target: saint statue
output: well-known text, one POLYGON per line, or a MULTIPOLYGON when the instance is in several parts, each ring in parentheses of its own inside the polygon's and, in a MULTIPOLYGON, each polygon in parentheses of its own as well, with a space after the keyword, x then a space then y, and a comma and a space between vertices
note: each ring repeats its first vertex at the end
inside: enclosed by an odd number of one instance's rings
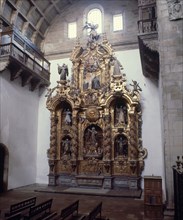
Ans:
POLYGON ((95 127, 90 128, 92 129, 88 129, 87 133, 87 137, 88 141, 92 143, 94 145, 98 144, 97 143, 97 133, 98 133, 95 128, 95 127))
POLYGON ((66 155, 71 156, 71 142, 68 138, 62 141, 63 152, 63 155, 66 155))
POLYGON ((116 108, 116 121, 118 125, 126 123, 125 122, 125 117, 124 113, 123 106, 118 107, 120 108, 116 108))
POLYGON ((110 69, 111 75, 121 75, 122 74, 121 70, 123 70, 123 67, 116 57, 111 57, 110 60, 109 65, 110 63, 110 69))
POLYGON ((72 114, 70 110, 68 108, 65 113, 66 113, 65 120, 65 124, 70 125, 72 120, 71 121, 71 116, 72 114))
POLYGON ((66 76, 67 77, 69 73, 68 72, 68 67, 65 63, 61 66, 58 64, 57 63, 58 67, 58 72, 60 76, 60 80, 66 80, 66 76))
POLYGON ((127 155, 126 149, 127 151, 126 146, 127 142, 126 139, 125 139, 121 137, 120 136, 116 142, 117 146, 116 145, 116 150, 117 156, 123 155, 127 155))
POLYGON ((92 80, 92 89, 97 89, 95 90, 100 89, 100 82, 97 76, 95 76, 92 80))

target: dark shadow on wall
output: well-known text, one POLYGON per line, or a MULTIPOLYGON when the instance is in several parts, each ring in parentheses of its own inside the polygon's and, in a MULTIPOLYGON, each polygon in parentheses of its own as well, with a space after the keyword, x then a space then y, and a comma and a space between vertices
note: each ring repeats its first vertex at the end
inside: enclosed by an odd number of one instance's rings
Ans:
POLYGON ((8 185, 8 171, 9 157, 9 153, 7 148, 4 144, 0 143, 0 193, 7 191, 8 185))

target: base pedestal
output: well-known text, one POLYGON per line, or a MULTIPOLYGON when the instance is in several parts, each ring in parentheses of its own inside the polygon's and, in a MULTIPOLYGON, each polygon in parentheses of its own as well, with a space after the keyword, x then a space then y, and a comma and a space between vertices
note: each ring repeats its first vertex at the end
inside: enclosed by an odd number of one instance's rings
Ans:
POLYGON ((48 176, 49 180, 48 185, 51 186, 56 186, 57 185, 56 182, 56 175, 52 174, 49 174, 48 176))

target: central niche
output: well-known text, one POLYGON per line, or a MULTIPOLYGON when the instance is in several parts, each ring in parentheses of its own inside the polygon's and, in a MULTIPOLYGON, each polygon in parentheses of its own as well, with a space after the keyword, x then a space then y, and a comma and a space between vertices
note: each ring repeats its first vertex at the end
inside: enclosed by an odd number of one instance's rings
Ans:
POLYGON ((51 112, 50 147, 48 150, 49 174, 49 185, 59 185, 79 187, 82 186, 92 187, 113 188, 115 189, 124 187, 137 189, 140 188, 141 174, 144 167, 144 159, 147 155, 147 151, 143 148, 142 143, 141 131, 142 123, 142 114, 140 100, 140 87, 135 80, 128 84, 124 73, 122 73, 122 66, 114 55, 113 51, 105 35, 98 38, 92 38, 92 32, 86 48, 83 48, 78 41, 71 55, 71 60, 73 64, 72 71, 72 78, 71 82, 65 78, 57 81, 57 86, 49 90, 47 96, 47 107, 51 112))
POLYGON ((92 124, 85 129, 84 134, 84 140, 83 155, 84 159, 89 158, 97 158, 101 160, 103 156, 103 134, 102 130, 99 126, 92 124))

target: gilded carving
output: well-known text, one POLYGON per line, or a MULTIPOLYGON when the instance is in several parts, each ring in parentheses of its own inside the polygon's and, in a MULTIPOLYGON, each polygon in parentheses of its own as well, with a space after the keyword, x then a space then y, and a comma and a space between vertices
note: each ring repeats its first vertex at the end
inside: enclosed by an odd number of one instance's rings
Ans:
POLYGON ((58 70, 60 77, 56 87, 48 89, 46 96, 47 100, 46 104, 51 113, 50 146, 48 153, 50 171, 61 183, 65 177, 67 182, 71 182, 70 175, 72 172, 72 181, 83 183, 90 185, 95 182, 100 181, 110 176, 114 180, 114 185, 119 183, 119 178, 125 179, 127 176, 136 178, 140 176, 144 166, 144 160, 147 155, 147 150, 143 148, 141 136, 142 119, 141 118, 142 114, 140 102, 140 94, 142 90, 137 81, 127 82, 126 76, 123 72, 123 67, 115 56, 112 48, 105 35, 101 36, 97 35, 96 29, 90 24, 86 23, 86 27, 91 31, 87 43, 86 48, 81 46, 79 40, 74 48, 70 58, 73 63, 71 81, 67 79, 68 70, 67 69, 67 64, 59 65, 58 70))

